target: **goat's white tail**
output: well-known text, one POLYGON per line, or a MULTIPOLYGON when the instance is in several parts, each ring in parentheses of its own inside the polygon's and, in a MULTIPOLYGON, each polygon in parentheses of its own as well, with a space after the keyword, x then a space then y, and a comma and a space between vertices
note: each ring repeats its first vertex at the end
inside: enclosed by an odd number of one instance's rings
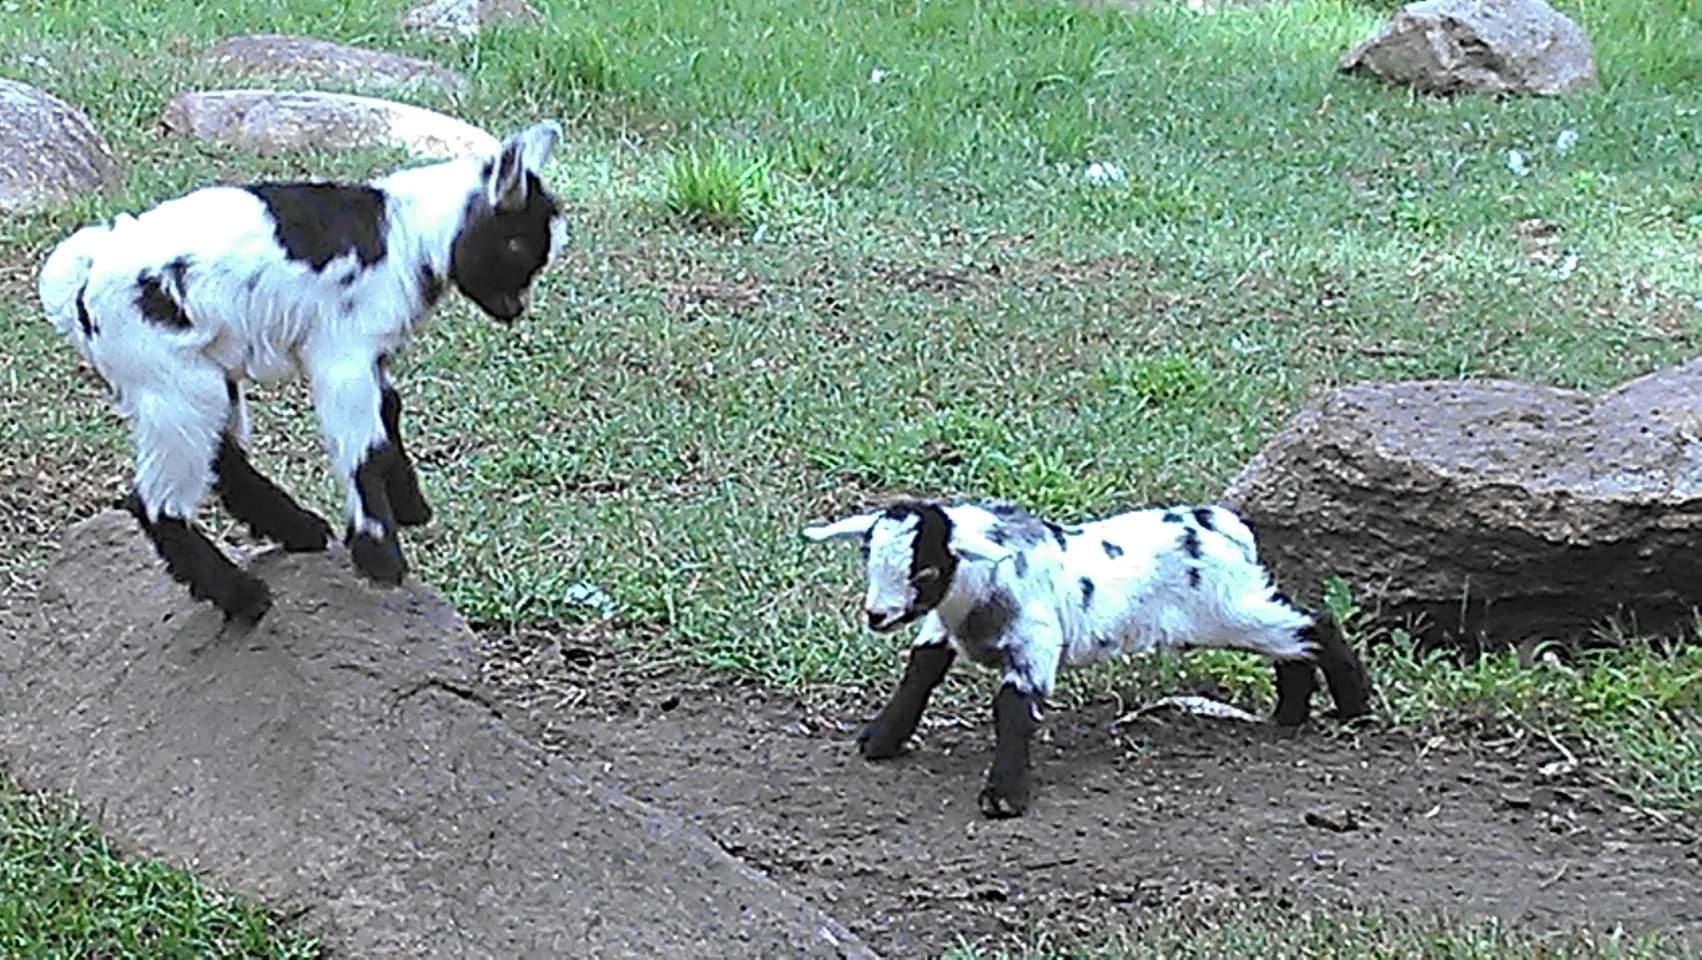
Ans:
POLYGON ((112 228, 106 225, 81 227, 53 248, 42 265, 38 278, 38 295, 48 318, 60 334, 70 339, 87 358, 86 336, 80 318, 85 311, 79 302, 96 257, 105 241, 111 236, 112 228))

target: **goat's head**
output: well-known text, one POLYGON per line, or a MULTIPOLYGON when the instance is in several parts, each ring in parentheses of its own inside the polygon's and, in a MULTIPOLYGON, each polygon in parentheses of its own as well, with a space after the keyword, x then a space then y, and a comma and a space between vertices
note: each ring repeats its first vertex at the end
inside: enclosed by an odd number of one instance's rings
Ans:
POLYGON ((518 318, 527 308, 533 279, 565 246, 569 234, 560 205, 542 184, 541 171, 563 131, 554 121, 543 121, 508 137, 482 168, 480 189, 470 197, 451 250, 450 277, 457 288, 491 317, 506 322, 518 318))
POLYGON ((865 604, 870 629, 885 633, 917 619, 937 607, 948 595, 960 561, 999 560, 1009 555, 1009 550, 962 524, 955 524, 939 504, 921 501, 903 501, 879 511, 858 514, 837 521, 809 526, 801 532, 806 539, 817 542, 859 537, 863 540, 867 582, 865 604))

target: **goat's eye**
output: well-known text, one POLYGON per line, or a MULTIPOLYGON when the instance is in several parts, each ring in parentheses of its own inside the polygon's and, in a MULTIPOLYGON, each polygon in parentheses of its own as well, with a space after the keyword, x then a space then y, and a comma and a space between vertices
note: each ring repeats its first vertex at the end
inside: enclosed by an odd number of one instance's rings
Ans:
POLYGON ((508 241, 507 246, 509 253, 516 255, 523 255, 526 251, 526 244, 521 238, 513 238, 508 241))

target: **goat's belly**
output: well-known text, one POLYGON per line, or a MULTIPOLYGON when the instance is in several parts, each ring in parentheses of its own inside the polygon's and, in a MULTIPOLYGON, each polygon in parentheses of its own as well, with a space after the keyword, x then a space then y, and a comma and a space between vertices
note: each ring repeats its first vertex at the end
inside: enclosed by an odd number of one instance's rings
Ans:
POLYGON ((1161 631, 1151 630, 1139 630, 1101 634, 1083 637, 1070 643, 1066 650, 1065 663, 1072 667, 1084 667, 1125 656, 1144 656, 1160 650, 1180 645, 1184 642, 1161 631))

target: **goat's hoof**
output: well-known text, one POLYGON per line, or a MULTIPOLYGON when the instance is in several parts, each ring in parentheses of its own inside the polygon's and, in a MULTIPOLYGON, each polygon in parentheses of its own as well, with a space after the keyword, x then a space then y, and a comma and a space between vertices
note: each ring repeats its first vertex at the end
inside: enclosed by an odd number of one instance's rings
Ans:
POLYGON ((409 527, 418 527, 428 525, 433 518, 433 512, 429 505, 423 499, 416 499, 410 502, 407 498, 400 499, 392 498, 392 509, 397 522, 400 526, 409 527))
POLYGON ((273 606, 273 600, 268 583, 244 572, 232 585, 225 595, 217 599, 216 604, 224 612, 226 620, 250 624, 258 623, 273 606))
POLYGON ((377 583, 393 586, 400 585, 408 571, 408 566, 401 550, 399 541, 393 534, 381 539, 362 532, 350 537, 348 544, 354 565, 361 574, 377 583))
POLYGON ((978 800, 980 809, 984 816, 990 819, 1008 819, 1022 816, 1026 812, 1030 798, 1030 784, 1025 780, 1008 783, 989 782, 980 792, 978 800))
POLYGON ((877 721, 864 728, 856 740, 863 759, 874 761, 890 759, 899 755, 903 750, 905 738, 897 738, 887 733, 877 721))
POLYGON ((278 541, 286 551, 291 553, 322 552, 326 550, 334 537, 333 529, 325 519, 311 512, 303 511, 297 522, 279 536, 278 541))

